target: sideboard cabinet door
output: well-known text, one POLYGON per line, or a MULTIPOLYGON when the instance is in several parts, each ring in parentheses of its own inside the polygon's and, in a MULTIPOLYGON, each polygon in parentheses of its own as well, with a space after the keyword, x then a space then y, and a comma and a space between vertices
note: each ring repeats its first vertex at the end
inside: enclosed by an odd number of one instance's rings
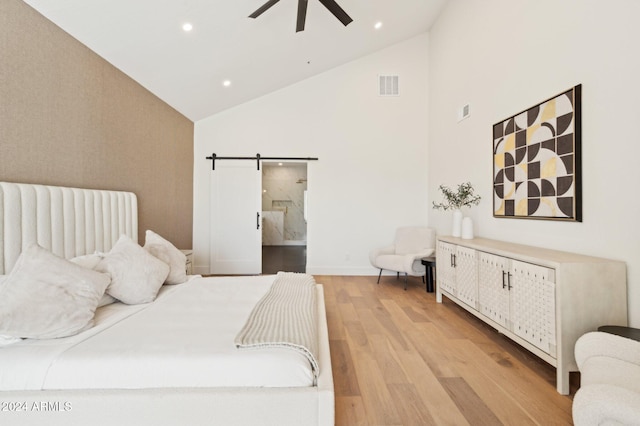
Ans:
POLYGON ((466 247, 456 246, 456 263, 455 267, 457 296, 460 300, 474 309, 478 309, 478 269, 477 254, 476 250, 466 247))
POLYGON ((491 254, 484 252, 479 252, 479 310, 481 314, 504 327, 509 328, 510 307, 509 294, 507 287, 507 278, 506 273, 509 269, 509 259, 504 257, 491 254))
POLYGON ((439 241, 437 245, 436 267, 437 271, 437 284, 440 289, 452 295, 456 296, 456 288, 455 259, 456 245, 451 244, 439 241))
POLYGON ((510 284, 510 296, 512 331, 516 334, 550 355, 556 356, 555 289, 555 271, 552 269, 519 261, 512 260, 509 274, 510 284))

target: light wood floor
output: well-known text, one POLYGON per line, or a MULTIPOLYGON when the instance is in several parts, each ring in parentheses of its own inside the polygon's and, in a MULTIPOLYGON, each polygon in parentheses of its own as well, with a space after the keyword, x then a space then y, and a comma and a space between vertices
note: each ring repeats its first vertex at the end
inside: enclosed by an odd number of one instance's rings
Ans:
MULTIPOLYGON (((404 291, 402 281, 390 276, 382 277, 380 285, 375 284, 378 277, 316 276, 316 281, 324 284, 336 401, 336 425, 570 425, 572 397, 559 395, 555 389, 555 369, 501 335, 447 299, 441 304, 435 303, 435 293, 426 293, 420 278, 410 279, 408 291, 404 291)), ((572 372, 572 396, 577 388, 579 376, 572 372)))

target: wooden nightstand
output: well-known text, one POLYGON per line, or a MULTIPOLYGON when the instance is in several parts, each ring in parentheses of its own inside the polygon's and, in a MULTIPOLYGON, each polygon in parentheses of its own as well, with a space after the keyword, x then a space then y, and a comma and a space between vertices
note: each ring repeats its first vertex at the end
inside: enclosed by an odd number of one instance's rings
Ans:
POLYGON ((185 267, 187 275, 191 275, 192 273, 193 252, 194 251, 190 249, 181 250, 181 252, 186 255, 186 263, 185 267))

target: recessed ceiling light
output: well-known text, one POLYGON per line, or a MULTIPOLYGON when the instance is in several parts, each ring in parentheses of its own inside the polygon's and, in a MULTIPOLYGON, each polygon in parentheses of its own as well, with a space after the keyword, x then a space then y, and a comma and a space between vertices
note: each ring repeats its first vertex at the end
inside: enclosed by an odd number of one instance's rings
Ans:
POLYGON ((231 81, 229 80, 224 80, 222 84, 223 84, 224 87, 229 87, 231 85, 231 81))
POLYGON ((182 28, 185 32, 189 32, 193 29, 193 25, 190 23, 187 23, 183 24, 182 28))
POLYGON ((374 26, 374 27, 377 31, 379 29, 383 26, 382 22, 378 21, 380 22, 377 22, 374 26))
POLYGON ((279 162, 281 163, 278 163, 278 166, 283 166, 283 163, 279 162))

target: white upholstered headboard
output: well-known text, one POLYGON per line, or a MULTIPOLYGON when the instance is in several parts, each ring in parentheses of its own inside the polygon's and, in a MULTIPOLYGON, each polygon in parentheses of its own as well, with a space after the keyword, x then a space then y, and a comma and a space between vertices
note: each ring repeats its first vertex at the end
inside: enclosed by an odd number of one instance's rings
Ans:
POLYGON ((137 200, 135 194, 128 192, 84 189, 38 185, 0 182, 0 274, 8 274, 12 268, 23 249, 34 242, 62 257, 69 258, 101 251, 106 252, 110 250, 121 234, 126 234, 137 242, 138 237, 137 200))

